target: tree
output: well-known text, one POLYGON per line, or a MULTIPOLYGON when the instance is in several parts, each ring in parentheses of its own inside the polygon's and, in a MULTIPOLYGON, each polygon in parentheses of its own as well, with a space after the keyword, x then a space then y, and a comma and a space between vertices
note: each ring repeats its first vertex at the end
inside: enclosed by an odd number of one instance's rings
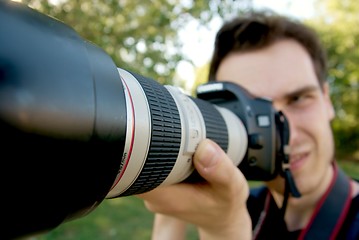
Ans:
POLYGON ((200 67, 196 68, 195 73, 195 81, 192 92, 193 94, 194 95, 195 95, 195 91, 198 86, 207 82, 208 80, 209 71, 210 65, 211 64, 207 63, 206 64, 200 67))
POLYGON ((181 52, 181 42, 178 36, 178 30, 182 28, 190 21, 197 20, 204 25, 210 21, 215 15, 223 16, 231 14, 246 5, 250 0, 235 1, 231 0, 196 0, 152 0, 148 1, 134 0, 50 0, 23 0, 24 3, 44 13, 59 19, 74 28, 80 35, 104 49, 113 59, 117 66, 155 79, 163 84, 171 84, 178 61, 186 59, 181 52))
POLYGON ((336 137, 339 154, 348 156, 359 160, 359 153, 358 149, 359 143, 359 50, 359 30, 357 26, 359 25, 359 2, 355 0, 321 0, 317 2, 318 8, 317 16, 307 22, 317 30, 324 45, 327 50, 328 60, 328 79, 331 86, 331 94, 333 103, 337 114, 333 124, 334 133, 336 137))

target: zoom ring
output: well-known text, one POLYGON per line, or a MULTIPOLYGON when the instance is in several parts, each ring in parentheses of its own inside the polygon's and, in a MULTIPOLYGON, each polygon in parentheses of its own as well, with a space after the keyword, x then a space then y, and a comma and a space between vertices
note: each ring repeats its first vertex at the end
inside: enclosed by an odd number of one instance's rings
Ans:
POLYGON ((214 141, 225 151, 227 151, 228 147, 228 131, 227 126, 224 120, 224 119, 218 110, 211 104, 203 100, 195 98, 191 98, 199 108, 202 115, 205 123, 206 133, 206 138, 208 138, 214 141))
POLYGON ((172 170, 178 156, 181 143, 181 126, 180 117, 177 106, 172 96, 167 89, 155 81, 134 73, 132 73, 141 85, 146 95, 149 104, 152 126, 150 145, 147 157, 142 170, 138 177, 128 190, 121 194, 121 196, 127 196, 146 192, 155 188, 164 181, 172 170))

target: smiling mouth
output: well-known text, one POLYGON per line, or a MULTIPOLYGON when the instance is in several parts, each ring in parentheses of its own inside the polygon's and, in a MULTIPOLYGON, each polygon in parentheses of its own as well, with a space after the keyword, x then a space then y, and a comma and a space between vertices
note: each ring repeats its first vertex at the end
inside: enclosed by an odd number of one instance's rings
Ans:
POLYGON ((290 156, 290 169, 293 171, 298 169, 303 165, 309 154, 307 153, 302 153, 300 154, 295 154, 290 156))

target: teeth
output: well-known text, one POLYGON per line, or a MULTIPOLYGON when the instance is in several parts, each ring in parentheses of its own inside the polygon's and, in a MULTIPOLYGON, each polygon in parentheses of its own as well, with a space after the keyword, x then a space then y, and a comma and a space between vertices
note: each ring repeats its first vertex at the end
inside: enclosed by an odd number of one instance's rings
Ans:
POLYGON ((299 160, 305 156, 305 154, 298 154, 294 155, 291 155, 290 158, 290 162, 294 162, 299 160))

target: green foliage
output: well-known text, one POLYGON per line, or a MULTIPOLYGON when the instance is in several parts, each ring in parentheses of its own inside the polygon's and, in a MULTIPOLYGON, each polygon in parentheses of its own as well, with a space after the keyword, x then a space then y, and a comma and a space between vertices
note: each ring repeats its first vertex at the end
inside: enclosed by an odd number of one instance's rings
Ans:
POLYGON ((352 178, 359 180, 359 164, 358 164, 353 161, 342 161, 338 162, 340 167, 341 167, 346 174, 352 178))
MULTIPOLYGON (((174 0, 152 0, 148 1, 134 0, 56 0, 23 0, 24 3, 44 13, 59 19, 75 29, 80 35, 104 49, 113 59, 117 66, 157 80, 163 84, 171 84, 175 69, 178 62, 185 58, 181 52, 181 42, 178 36, 178 31, 195 18, 206 25, 215 15, 225 15, 236 10, 243 5, 235 3, 231 0, 222 1, 218 0, 207 1, 207 0, 190 1, 174 0)), ((247 2, 249 0, 243 0, 239 3, 247 2)))
POLYGON ((209 70, 210 66, 208 62, 207 64, 203 65, 204 66, 198 67, 195 71, 195 80, 194 85, 192 91, 192 95, 195 95, 195 91, 199 85, 206 83, 208 80, 209 70))
POLYGON ((325 0, 317 1, 318 7, 318 15, 307 23, 311 25, 317 30, 327 51, 329 68, 328 73, 328 79, 331 86, 331 93, 332 101, 336 111, 336 118, 333 122, 333 128, 340 157, 341 156, 350 154, 352 158, 359 160, 359 157, 355 157, 357 153, 359 145, 359 66, 359 27, 359 2, 355 0, 325 0))

